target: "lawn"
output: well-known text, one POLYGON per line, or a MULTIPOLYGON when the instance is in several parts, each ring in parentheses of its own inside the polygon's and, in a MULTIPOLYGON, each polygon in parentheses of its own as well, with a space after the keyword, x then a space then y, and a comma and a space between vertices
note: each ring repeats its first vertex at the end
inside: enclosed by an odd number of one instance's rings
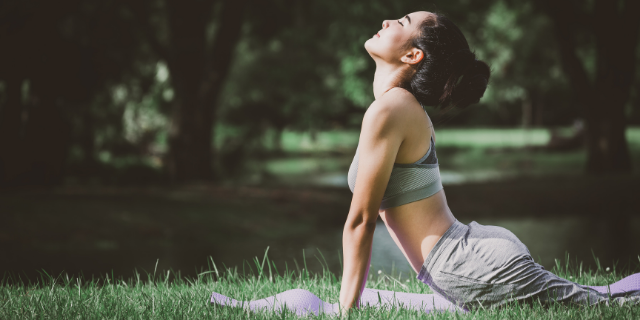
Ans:
MULTIPOLYGON (((274 262, 269 260, 265 252, 264 258, 244 263, 242 268, 225 269, 211 261, 209 269, 196 277, 184 278, 169 271, 154 270, 129 279, 115 278, 107 274, 97 278, 87 279, 42 273, 41 279, 36 283, 20 283, 16 278, 5 275, 0 286, 0 319, 46 319, 50 318, 81 319, 298 319, 296 315, 290 312, 278 313, 271 311, 252 312, 241 308, 230 308, 208 303, 212 291, 234 298, 245 300, 261 299, 291 289, 300 288, 308 290, 327 302, 336 303, 339 293, 340 277, 326 270, 318 273, 308 273, 303 265, 278 271, 274 262)), ((349 319, 381 319, 385 318, 402 319, 497 319, 636 319, 640 318, 640 305, 600 305, 588 307, 569 306, 556 303, 549 305, 512 303, 504 307, 496 309, 479 309, 465 315, 447 312, 428 314, 396 308, 387 309, 366 307, 354 311, 349 319)), ((583 270, 582 265, 571 265, 565 262, 558 261, 552 271, 560 276, 584 285, 604 285, 617 281, 634 272, 638 272, 638 268, 624 270, 608 269, 583 270)), ((368 288, 417 293, 431 293, 430 288, 415 279, 415 275, 390 274, 371 272, 367 284, 368 288)), ((327 319, 331 317, 322 315, 309 318, 327 319)))
MULTIPOLYGON (((452 181, 482 181, 525 176, 566 175, 576 176, 583 174, 586 160, 586 152, 584 148, 562 151, 552 151, 544 149, 550 138, 550 130, 543 128, 535 128, 527 130, 519 128, 445 128, 436 130, 436 148, 441 170, 448 178, 454 175, 463 179, 446 179, 445 183, 452 181)), ((263 177, 252 181, 267 181, 278 180, 300 184, 307 182, 320 181, 324 177, 346 173, 353 158, 359 137, 359 131, 335 131, 318 132, 314 141, 309 133, 300 133, 285 131, 282 135, 282 155, 264 158, 249 159, 247 171, 263 177)), ((627 139, 632 161, 637 170, 640 164, 640 127, 627 128, 627 139)), ((560 128, 561 134, 568 135, 571 128, 560 128)), ((271 147, 268 142, 264 144, 268 151, 271 147)))
MULTIPOLYGON (((550 138, 550 131, 545 128, 534 128, 530 129, 514 128, 436 128, 436 140, 438 146, 448 147, 499 148, 510 147, 541 146, 546 144, 550 138)), ((346 148, 355 148, 359 138, 359 131, 347 130, 338 130, 317 132, 315 142, 308 132, 301 133, 285 130, 282 135, 282 147, 284 151, 292 152, 315 151, 327 151, 346 148)), ((640 146, 640 127, 628 127, 625 135, 630 145, 640 146)), ((570 135, 570 128, 559 128, 560 133, 564 135, 570 135)))

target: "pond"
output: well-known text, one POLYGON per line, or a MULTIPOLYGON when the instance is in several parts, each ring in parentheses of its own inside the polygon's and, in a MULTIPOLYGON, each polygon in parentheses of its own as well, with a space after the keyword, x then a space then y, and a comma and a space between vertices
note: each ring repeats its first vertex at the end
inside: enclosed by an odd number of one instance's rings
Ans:
MULTIPOLYGON (((82 274, 86 277, 108 275, 127 277, 135 276, 135 269, 144 279, 147 273, 163 273, 170 269, 183 275, 192 277, 211 268, 211 257, 219 269, 238 267, 239 273, 256 271, 256 257, 260 265, 268 246, 268 256, 278 270, 296 270, 305 266, 312 271, 321 271, 324 266, 337 273, 341 272, 342 229, 351 199, 349 188, 273 187, 235 187, 199 186, 191 188, 73 188, 0 194, 0 211, 4 220, 0 227, 0 273, 34 281, 43 276, 42 270, 53 276, 63 273, 82 274)), ((640 181, 637 177, 582 179, 570 177, 562 179, 534 179, 449 185, 445 188, 451 209, 461 222, 501 226, 511 230, 529 249, 535 260, 549 269, 568 252, 570 260, 583 262, 585 269, 597 267, 593 256, 599 257, 602 267, 640 267, 640 203, 637 199, 640 181)), ((372 270, 408 274, 413 272, 383 225, 379 223, 375 231, 372 258, 372 270)))

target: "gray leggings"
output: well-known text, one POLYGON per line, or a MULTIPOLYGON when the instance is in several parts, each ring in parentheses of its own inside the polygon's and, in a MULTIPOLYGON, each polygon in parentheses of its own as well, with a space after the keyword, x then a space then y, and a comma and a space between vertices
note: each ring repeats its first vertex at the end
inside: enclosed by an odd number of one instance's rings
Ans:
MULTIPOLYGON (((509 301, 520 300, 538 300, 544 303, 553 301, 566 302, 588 305, 610 301, 609 296, 587 287, 562 278, 546 270, 540 265, 534 262, 526 246, 511 232, 504 228, 495 226, 485 226, 472 221, 468 226, 455 221, 433 248, 424 263, 417 278, 431 287, 433 291, 462 308, 469 309, 479 306, 488 307, 499 306, 509 301)), ((624 297, 612 295, 611 300, 625 299, 624 297)), ((635 301, 640 292, 634 292, 635 301)))

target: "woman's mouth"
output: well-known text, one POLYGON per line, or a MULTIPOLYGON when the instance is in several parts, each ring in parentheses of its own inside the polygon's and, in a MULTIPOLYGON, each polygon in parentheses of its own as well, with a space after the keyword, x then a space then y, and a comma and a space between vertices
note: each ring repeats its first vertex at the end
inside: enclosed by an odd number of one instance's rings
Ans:
POLYGON ((379 32, 378 34, 377 32, 375 36, 380 37, 379 32))

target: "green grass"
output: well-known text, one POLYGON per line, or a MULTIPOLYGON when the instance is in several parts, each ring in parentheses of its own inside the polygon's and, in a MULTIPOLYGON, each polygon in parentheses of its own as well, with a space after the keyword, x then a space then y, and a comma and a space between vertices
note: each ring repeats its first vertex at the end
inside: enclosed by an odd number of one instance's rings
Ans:
MULTIPOLYGON (((436 128, 436 138, 438 147, 479 148, 516 148, 528 146, 543 146, 550 140, 550 131, 546 128, 532 128, 527 130, 520 128, 446 128, 440 129, 436 128)), ((286 151, 294 152, 309 151, 325 151, 355 148, 359 139, 359 131, 349 130, 318 131, 315 142, 308 132, 296 132, 285 130, 282 135, 282 148, 286 151)), ((628 127, 626 133, 627 139, 630 145, 640 145, 640 127, 628 127)), ((564 134, 570 134, 570 128, 563 128, 559 131, 564 134)))
MULTIPOLYGON (((551 151, 543 149, 550 139, 550 131, 545 128, 534 128, 526 130, 519 128, 446 128, 436 129, 437 151, 441 170, 463 176, 465 181, 486 180, 525 176, 564 175, 584 175, 587 156, 585 148, 562 151, 551 151)), ((315 141, 311 139, 310 134, 284 131, 282 135, 282 148, 285 154, 265 159, 257 157, 249 159, 247 171, 265 173, 271 177, 298 183, 313 181, 309 176, 346 173, 352 160, 359 137, 359 131, 337 130, 318 132, 315 141)), ((631 159, 636 171, 640 164, 640 127, 629 127, 626 132, 631 159)), ((568 136, 572 128, 561 128, 560 133, 568 136)))
MULTIPOLYGON (((208 271, 204 271, 194 278, 184 278, 170 271, 161 272, 157 270, 129 279, 115 279, 109 275, 96 279, 69 278, 63 274, 54 277, 44 273, 38 283, 21 283, 14 277, 5 276, 0 284, 0 319, 49 319, 53 318, 78 319, 298 319, 296 315, 290 312, 280 313, 269 311, 253 312, 238 308, 230 308, 210 304, 209 299, 212 291, 241 300, 252 300, 264 298, 290 289, 301 288, 312 292, 323 300, 334 303, 338 300, 340 278, 327 270, 314 274, 307 272, 303 265, 277 270, 275 262, 268 260, 266 253, 263 259, 256 258, 250 263, 245 262, 242 267, 223 270, 222 266, 211 263, 208 271)), ((640 305, 622 305, 581 307, 558 304, 546 305, 512 303, 504 307, 495 309, 477 310, 465 315, 452 313, 428 314, 396 308, 389 310, 364 307, 352 313, 350 319, 506 319, 638 319, 640 315, 640 305)), ((552 272, 585 285, 605 285, 621 279, 635 271, 611 269, 584 270, 580 264, 570 264, 567 256, 564 262, 558 260, 552 272)), ((368 288, 420 293, 431 293, 430 288, 415 279, 415 275, 389 274, 370 274, 367 284, 368 288)), ((331 317, 322 315, 309 318, 327 319, 331 317)))

